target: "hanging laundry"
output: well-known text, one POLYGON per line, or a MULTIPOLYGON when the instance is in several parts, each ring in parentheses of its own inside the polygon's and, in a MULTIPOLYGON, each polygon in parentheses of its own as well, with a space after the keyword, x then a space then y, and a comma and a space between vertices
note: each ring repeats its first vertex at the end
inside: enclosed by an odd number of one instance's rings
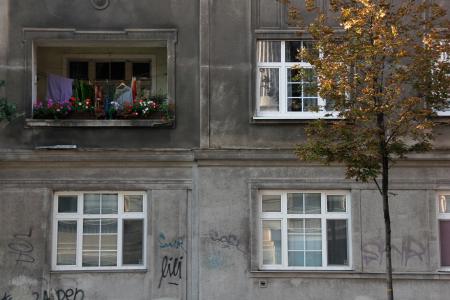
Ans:
POLYGON ((59 102, 60 103, 69 100, 73 93, 72 89, 73 79, 68 78, 61 76, 53 74, 48 74, 47 95, 47 99, 51 99, 55 102, 59 102))
POLYGON ((121 106, 123 106, 125 102, 132 103, 133 100, 132 89, 128 86, 123 83, 120 84, 120 85, 116 87, 115 91, 114 100, 116 102, 121 106))

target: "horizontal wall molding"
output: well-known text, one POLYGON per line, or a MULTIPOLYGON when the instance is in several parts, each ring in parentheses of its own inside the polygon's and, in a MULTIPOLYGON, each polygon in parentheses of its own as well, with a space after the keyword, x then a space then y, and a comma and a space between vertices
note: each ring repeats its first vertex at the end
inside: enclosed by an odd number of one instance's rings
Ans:
MULTIPOLYGON (((261 166, 312 167, 343 168, 342 164, 334 163, 326 165, 320 162, 310 162, 300 161, 296 156, 293 149, 210 149, 206 150, 177 148, 171 149, 160 148, 152 149, 147 148, 143 149, 110 148, 100 149, 78 148, 76 144, 69 147, 63 147, 68 145, 47 145, 36 145, 36 150, 26 149, 0 149, 0 165, 17 163, 81 163, 85 162, 94 163, 116 163, 120 164, 135 163, 132 168, 144 163, 184 163, 186 167, 196 163, 201 167, 206 166, 261 166)), ((450 150, 444 150, 440 149, 421 154, 410 154, 407 159, 397 160, 394 167, 450 167, 450 150)))
POLYGON ((19 186, 27 185, 28 188, 33 186, 40 187, 44 186, 55 191, 80 190, 92 191, 105 190, 155 190, 192 190, 192 179, 166 180, 151 179, 145 180, 140 179, 134 180, 113 179, 107 180, 94 180, 90 179, 86 180, 74 179, 67 179, 63 180, 54 178, 56 179, 26 179, 22 180, 18 179, 4 179, 0 180, 0 186, 3 188, 16 188, 19 186))

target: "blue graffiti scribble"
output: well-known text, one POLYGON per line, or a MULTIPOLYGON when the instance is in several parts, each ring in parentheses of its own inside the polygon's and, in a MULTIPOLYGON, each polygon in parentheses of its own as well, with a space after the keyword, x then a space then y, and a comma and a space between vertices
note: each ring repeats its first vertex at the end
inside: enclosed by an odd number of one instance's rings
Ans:
POLYGON ((166 248, 175 249, 183 249, 181 250, 185 251, 184 245, 184 241, 182 237, 179 237, 174 239, 170 241, 166 241, 166 235, 165 237, 164 233, 160 233, 159 236, 159 247, 162 249, 168 249, 166 248))

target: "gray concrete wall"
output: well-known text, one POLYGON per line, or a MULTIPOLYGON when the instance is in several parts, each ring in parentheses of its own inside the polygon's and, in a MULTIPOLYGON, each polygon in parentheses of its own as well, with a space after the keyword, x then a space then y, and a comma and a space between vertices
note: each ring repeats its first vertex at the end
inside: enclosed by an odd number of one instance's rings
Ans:
MULTIPOLYGON (((17 152, 3 153, 0 165, 0 202, 3 208, 0 213, 0 259, 2 263, 0 281, 0 294, 7 293, 15 299, 43 299, 44 294, 78 292, 78 299, 268 299, 328 299, 381 300, 384 296, 384 284, 383 221, 380 197, 374 185, 357 183, 344 179, 343 169, 338 166, 321 167, 317 165, 298 162, 289 152, 215 151, 190 151, 155 153, 151 151, 134 153, 112 151, 68 152, 59 151, 17 152), (147 271, 91 272, 70 271, 56 272, 50 270, 51 246, 52 202, 53 192, 71 190, 129 190, 146 191, 148 196, 147 271), (259 271, 258 266, 257 231, 258 213, 257 209, 258 191, 267 189, 342 190, 351 192, 352 271, 259 271), (161 275, 164 257, 184 259, 181 278, 161 275), (169 247, 166 241, 181 240, 183 247, 169 247)), ((393 257, 396 300, 446 299, 450 274, 439 271, 439 259, 436 196, 437 191, 450 191, 450 166, 448 160, 435 162, 403 163, 392 170, 392 187, 391 208, 393 227, 393 257)))
POLYGON ((50 163, 49 168, 44 167, 48 163, 36 162, 35 168, 22 168, 16 164, 2 164, 0 174, 0 202, 3 208, 0 213, 1 224, 0 229, 0 296, 11 295, 12 299, 100 299, 104 300, 117 299, 187 299, 188 287, 188 271, 192 272, 190 251, 191 245, 190 208, 192 200, 192 192, 191 168, 177 162, 171 166, 161 167, 156 162, 132 166, 132 162, 128 160, 126 165, 120 167, 109 162, 71 163, 50 163), (64 271, 50 272, 53 201, 53 192, 75 190, 95 191, 104 190, 117 191, 136 190, 146 192, 148 200, 147 219, 147 270, 100 272, 70 272, 64 271), (180 263, 180 273, 170 274, 167 270, 167 263, 173 263, 176 258, 180 263), (115 180, 111 175, 116 174, 115 180))
POLYGON ((2 53, 7 51, 7 95, 10 100, 16 103, 20 111, 24 111, 29 116, 31 112, 31 99, 28 98, 25 86, 29 86, 30 80, 29 76, 25 71, 28 53, 23 41, 23 27, 50 28, 73 28, 81 30, 123 30, 127 28, 154 29, 174 28, 178 30, 178 41, 175 48, 176 70, 176 124, 175 128, 95 128, 25 128, 23 119, 18 120, 3 130, 0 135, 0 146, 8 148, 33 148, 38 145, 75 144, 80 147, 99 148, 190 148, 197 147, 199 143, 198 66, 198 3, 190 1, 133 1, 111 0, 108 8, 99 11, 93 7, 90 0, 80 0, 65 2, 49 0, 43 1, 38 4, 34 1, 12 1, 9 6, 9 11, 2 8, 8 6, 9 1, 1 1, 2 22, 6 22, 8 26, 2 27, 1 44, 9 47, 2 46, 2 53), (13 38, 8 40, 8 36, 13 38))
MULTIPOLYGON (((0 297, 11 295, 15 299, 41 299, 53 293, 65 293, 67 299, 118 299, 191 300, 259 299, 376 300, 384 298, 383 223, 380 200, 375 187, 346 180, 342 167, 297 162, 291 150, 281 151, 304 139, 304 123, 253 123, 255 41, 261 35, 255 30, 279 30, 291 35, 284 8, 272 0, 127 1, 115 0, 104 10, 95 10, 88 0, 61 1, 45 0, 37 4, 32 0, 0 1, 0 18, 7 26, 0 26, 0 64, 8 82, 7 96, 24 111, 31 104, 23 88, 29 80, 25 71, 27 53, 22 43, 24 27, 68 28, 102 30, 121 30, 125 28, 174 28, 178 30, 176 49, 176 128, 25 128, 23 119, 18 119, 0 132, 0 291, 0 297), (122 272, 54 272, 50 270, 51 247, 52 199, 55 191, 130 190, 146 191, 149 198, 147 247, 148 268, 144 271, 122 272), (260 189, 336 189, 350 191, 352 198, 352 270, 344 272, 259 272, 256 229, 258 218, 255 203, 260 189), (182 258, 182 278, 171 283, 161 270, 164 258, 182 258), (79 151, 36 151, 33 147, 53 144, 77 144, 79 151), (164 247, 165 240, 183 241, 183 248, 164 247), (231 150, 249 148, 254 150, 231 150)), ((436 191, 450 191, 448 126, 438 127, 437 151, 411 157, 392 170, 393 256, 396 300, 445 300, 450 292, 448 273, 439 271, 438 237, 436 211, 436 191)))

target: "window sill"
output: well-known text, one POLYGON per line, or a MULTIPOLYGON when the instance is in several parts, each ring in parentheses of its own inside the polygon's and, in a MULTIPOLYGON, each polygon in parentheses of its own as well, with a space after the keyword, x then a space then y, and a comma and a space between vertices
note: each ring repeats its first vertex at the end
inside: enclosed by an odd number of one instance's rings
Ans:
POLYGON ((50 273, 55 274, 71 274, 90 273, 147 273, 149 269, 108 269, 104 270, 94 269, 84 269, 82 270, 51 270, 50 273))
MULTIPOLYGON (((276 270, 265 271, 262 270, 258 271, 252 271, 248 274, 250 278, 305 278, 338 279, 385 279, 385 273, 370 273, 351 270, 345 271, 329 270, 307 271, 298 270, 294 271, 290 270, 276 270)), ((432 279, 439 280, 450 280, 450 274, 441 270, 434 272, 393 272, 393 279, 402 279, 406 280, 411 279, 419 280, 423 279, 428 280, 432 279)))
POLYGON ((68 119, 55 120, 51 119, 26 119, 25 121, 26 127, 157 127, 174 128, 175 124, 175 120, 166 120, 153 119, 144 120, 146 119, 123 120, 90 120, 68 119))
POLYGON ((322 115, 318 116, 253 116, 252 119, 252 123, 259 124, 268 124, 281 123, 279 124, 286 123, 304 123, 306 124, 316 120, 323 119, 328 121, 332 121, 337 119, 339 118, 333 117, 325 117, 322 115))

